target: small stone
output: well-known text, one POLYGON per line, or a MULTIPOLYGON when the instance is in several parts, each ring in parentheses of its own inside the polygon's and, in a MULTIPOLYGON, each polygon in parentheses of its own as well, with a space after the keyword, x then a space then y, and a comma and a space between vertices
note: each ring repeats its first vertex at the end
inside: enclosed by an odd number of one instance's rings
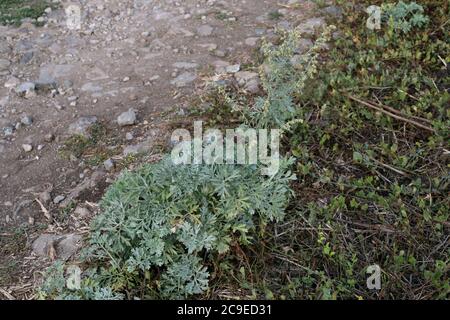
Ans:
POLYGON ((254 37, 250 37, 245 40, 245 44, 252 47, 256 46, 258 42, 259 38, 254 37))
POLYGON ((21 123, 26 126, 30 126, 33 122, 33 118, 30 116, 28 115, 26 115, 21 118, 21 123))
POLYGON ((110 159, 108 159, 103 162, 103 164, 104 166, 107 171, 110 171, 114 169, 114 164, 112 160, 110 159))
POLYGON ((51 248, 55 249, 56 253, 56 258, 64 260, 67 260, 75 254, 81 246, 82 236, 75 234, 58 235, 48 234, 42 234, 33 242, 32 247, 33 252, 37 255, 43 257, 49 257, 49 255, 51 248))
POLYGON ((124 82, 128 82, 130 79, 130 77, 124 77, 122 81, 124 82))
POLYGON ((128 132, 127 132, 125 137, 127 141, 133 140, 134 137, 132 133, 128 132))
POLYGON ((214 56, 222 58, 226 56, 226 52, 222 50, 218 49, 217 50, 213 50, 212 53, 214 56))
POLYGON ((96 124, 98 120, 96 116, 87 116, 79 118, 77 121, 69 125, 69 127, 68 131, 69 135, 79 135, 88 136, 89 134, 88 132, 91 127, 95 124, 96 124))
POLYGON ((117 119, 119 126, 123 126, 134 125, 136 122, 136 114, 134 110, 132 109, 130 109, 126 112, 121 113, 117 119))
POLYGON ((46 191, 39 193, 39 195, 38 196, 40 201, 44 204, 48 204, 51 200, 51 196, 50 192, 46 191))
POLYGON ((23 143, 22 148, 25 152, 31 152, 33 150, 33 146, 30 144, 24 144, 23 143))
POLYGON ((183 62, 177 62, 173 64, 174 67, 180 69, 193 69, 198 68, 199 65, 197 63, 183 62))
POLYGON ((236 73, 240 71, 240 64, 235 64, 237 65, 231 65, 226 67, 226 72, 229 73, 236 73))
POLYGON ((297 27, 300 32, 307 34, 314 34, 317 29, 319 29, 325 25, 326 23, 324 19, 324 18, 319 17, 321 18, 311 18, 307 20, 303 23, 301 24, 297 27))
POLYGON ((260 82, 258 78, 257 78, 249 81, 244 87, 245 90, 253 94, 255 94, 259 93, 260 89, 260 82))
POLYGON ((243 86, 250 81, 259 77, 258 73, 254 72, 246 71, 240 71, 236 73, 235 74, 234 76, 239 85, 240 86, 242 87, 243 86))
POLYGON ((65 198, 65 196, 61 195, 57 196, 53 199, 53 203, 55 204, 58 204, 62 202, 65 198))
POLYGON ((88 217, 90 215, 90 211, 86 208, 81 206, 77 206, 75 210, 74 209, 74 213, 76 216, 83 217, 88 217))
POLYGON ((151 138, 147 138, 146 140, 138 144, 134 145, 126 146, 123 151, 124 156, 126 156, 136 154, 141 154, 150 152, 153 146, 153 142, 151 138))
POLYGON ((226 73, 226 69, 231 65, 227 62, 222 60, 217 60, 212 63, 212 65, 214 68, 216 73, 219 74, 226 73))
POLYGON ((26 82, 24 83, 23 83, 16 88, 16 93, 20 95, 27 94, 28 94, 35 91, 36 87, 35 83, 31 82, 26 82))
POLYGON ((198 28, 197 29, 197 33, 198 35, 204 37, 212 35, 213 29, 211 26, 207 25, 203 25, 198 28))
POLYGON ((44 141, 49 143, 53 141, 54 139, 54 135, 50 133, 46 134, 44 137, 44 141))
POLYGON ((101 86, 91 82, 87 82, 89 83, 85 83, 81 88, 81 91, 88 92, 98 92, 103 90, 103 88, 101 86))
POLYGON ((172 79, 171 84, 176 86, 177 87, 184 87, 186 86, 195 80, 196 80, 197 76, 195 74, 188 72, 186 72, 181 74, 173 80, 172 79))
POLYGON ((262 28, 258 28, 256 29, 255 30, 255 34, 258 36, 264 36, 262 35, 266 34, 266 29, 262 28))

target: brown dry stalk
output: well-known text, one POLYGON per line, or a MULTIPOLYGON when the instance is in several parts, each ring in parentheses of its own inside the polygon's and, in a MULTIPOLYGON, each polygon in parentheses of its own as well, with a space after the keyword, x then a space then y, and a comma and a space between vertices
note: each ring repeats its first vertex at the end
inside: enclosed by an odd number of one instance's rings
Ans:
POLYGON ((376 106, 370 103, 350 95, 345 95, 352 100, 370 108, 378 111, 390 116, 395 119, 400 120, 421 128, 431 132, 435 133, 434 129, 416 121, 403 117, 405 116, 398 115, 399 111, 395 110, 396 113, 387 110, 393 110, 392 108, 384 106, 376 106))
MULTIPOLYGON (((398 115, 403 116, 403 113, 400 111, 391 107, 384 105, 383 105, 380 103, 378 103, 378 106, 398 115)), ((421 117, 413 116, 408 116, 411 118, 415 119, 419 121, 425 122, 429 124, 432 124, 432 121, 429 120, 421 117)), ((411 98, 412 96, 408 94, 411 98)))

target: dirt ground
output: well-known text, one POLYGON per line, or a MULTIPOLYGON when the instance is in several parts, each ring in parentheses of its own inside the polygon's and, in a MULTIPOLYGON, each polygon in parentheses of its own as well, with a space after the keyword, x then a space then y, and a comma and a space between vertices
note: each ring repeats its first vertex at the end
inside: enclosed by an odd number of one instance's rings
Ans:
POLYGON ((40 257, 32 251, 32 243, 40 234, 87 233, 89 218, 97 211, 97 203, 105 188, 127 166, 133 152, 143 151, 146 161, 157 159, 167 140, 168 125, 172 119, 182 117, 190 108, 189 101, 219 74, 224 73, 232 76, 238 71, 258 72, 246 69, 262 37, 272 37, 276 28, 290 28, 295 21, 305 21, 313 15, 317 8, 311 1, 245 0, 188 0, 184 1, 164 0, 84 0, 70 2, 62 1, 59 9, 46 12, 44 26, 38 28, 26 21, 19 27, 0 26, 0 287, 0 298, 34 298, 32 289, 36 278, 52 257, 40 257), (85 157, 64 153, 65 148, 74 147, 66 140, 74 133, 87 135, 87 142, 95 133, 83 130, 88 126, 103 129, 94 144, 102 146, 101 151, 93 147, 88 162, 85 157), (65 7, 71 3, 80 6, 82 15, 80 31, 67 29, 65 7), (117 122, 118 116, 132 108, 137 116, 133 124, 122 126, 117 122))

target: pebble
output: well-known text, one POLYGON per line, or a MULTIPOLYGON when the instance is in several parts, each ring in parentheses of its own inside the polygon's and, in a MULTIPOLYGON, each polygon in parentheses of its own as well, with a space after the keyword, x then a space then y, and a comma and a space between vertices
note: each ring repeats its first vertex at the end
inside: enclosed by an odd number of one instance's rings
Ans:
POLYGON ((86 136, 88 135, 88 131, 93 125, 97 123, 98 120, 96 116, 84 116, 86 117, 81 117, 76 121, 73 123, 69 125, 69 127, 68 131, 69 135, 81 135, 86 136))
POLYGON ((26 126, 30 126, 33 122, 33 118, 30 116, 28 115, 26 115, 21 118, 21 123, 26 126))
POLYGON ((218 49, 217 50, 213 50, 212 53, 214 56, 222 58, 226 56, 226 52, 222 50, 218 49))
POLYGON ((234 64, 236 65, 231 65, 226 67, 226 69, 225 69, 227 73, 236 73, 240 71, 240 64, 234 64))
POLYGON ((25 152, 31 152, 33 150, 33 146, 30 144, 24 144, 23 143, 22 148, 25 152))
POLYGON ((56 196, 53 200, 53 203, 56 204, 58 204, 62 202, 65 198, 65 196, 61 195, 56 196))
POLYGON ((259 38, 255 37, 250 37, 245 40, 245 44, 252 47, 256 46, 259 40, 259 38))
POLYGON ((197 33, 199 36, 206 37, 211 35, 213 31, 213 28, 211 26, 207 25, 203 25, 197 28, 197 33))
POLYGON ((39 195, 38 196, 40 201, 44 204, 48 204, 51 200, 51 196, 50 192, 46 191, 39 193, 39 195))
POLYGON ((36 87, 35 83, 31 82, 25 82, 21 84, 16 88, 16 93, 21 94, 29 94, 30 92, 34 92, 36 87))
POLYGON ((127 132, 125 137, 127 141, 133 140, 134 137, 132 133, 128 132, 127 132))
POLYGON ((171 84, 176 86, 177 87, 184 87, 186 86, 195 80, 196 80, 197 76, 194 74, 189 72, 185 72, 176 77, 175 79, 171 81, 171 84))
POLYGON ((53 141, 54 137, 54 135, 50 133, 46 134, 44 137, 44 141, 49 143, 53 141))
POLYGON ((43 257, 48 257, 50 247, 54 248, 56 252, 56 258, 64 260, 68 260, 70 257, 74 255, 81 246, 82 238, 80 235, 74 234, 59 235, 49 234, 42 234, 33 242, 32 247, 33 252, 37 255, 43 257))
POLYGON ((117 121, 119 126, 125 126, 134 125, 136 122, 136 112, 132 109, 130 109, 126 112, 121 113, 117 119, 117 121))
POLYGON ((74 209, 74 213, 76 216, 83 217, 88 217, 90 215, 90 211, 86 208, 81 206, 77 206, 75 210, 74 209))
POLYGON ((108 159, 103 162, 103 164, 104 166, 107 171, 110 171, 114 169, 114 162, 110 159, 108 159))

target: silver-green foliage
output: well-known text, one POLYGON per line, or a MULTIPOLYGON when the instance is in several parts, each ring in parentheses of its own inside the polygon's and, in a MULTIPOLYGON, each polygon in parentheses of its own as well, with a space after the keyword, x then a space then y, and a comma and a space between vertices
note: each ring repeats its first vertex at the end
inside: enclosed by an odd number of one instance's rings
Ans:
MULTIPOLYGON (((251 239, 251 234, 257 224, 281 220, 290 195, 289 182, 294 177, 287 169, 291 161, 284 161, 278 173, 270 178, 262 176, 257 167, 216 165, 212 166, 196 166, 174 165, 169 158, 158 163, 144 166, 135 172, 127 172, 107 191, 101 203, 102 213, 93 223, 88 256, 116 270, 124 270, 131 274, 144 274, 149 271, 159 270, 161 276, 158 282, 161 296, 169 298, 181 298, 204 292, 208 287, 209 275, 205 263, 209 256, 227 252, 234 240, 246 245, 251 239)), ((110 279, 108 285, 114 286, 114 279, 110 279)))
POLYGON ((406 3, 402 1, 395 4, 387 4, 383 6, 383 13, 384 19, 388 21, 392 25, 395 30, 399 30, 404 33, 408 33, 414 28, 418 28, 422 27, 428 23, 429 19, 424 13, 424 9, 422 5, 420 5, 415 2, 406 3))
POLYGON ((99 281, 99 276, 95 274, 95 270, 91 270, 87 273, 85 278, 81 283, 79 290, 71 290, 67 288, 67 277, 64 263, 61 261, 56 261, 53 265, 46 270, 45 279, 38 291, 38 297, 42 299, 67 300, 121 300, 124 298, 124 294, 113 292, 112 288, 102 286, 99 281))
POLYGON ((301 37, 301 32, 295 29, 286 33, 281 45, 275 46, 266 42, 262 48, 266 60, 261 68, 260 74, 263 88, 266 94, 256 98, 254 106, 246 114, 247 122, 252 125, 261 128, 281 128, 289 121, 295 118, 297 114, 297 105, 295 99, 302 94, 306 84, 309 80, 313 79, 317 71, 320 53, 326 45, 329 40, 334 27, 331 26, 324 29, 323 34, 317 40, 311 48, 302 54, 298 54, 298 49, 301 37))

